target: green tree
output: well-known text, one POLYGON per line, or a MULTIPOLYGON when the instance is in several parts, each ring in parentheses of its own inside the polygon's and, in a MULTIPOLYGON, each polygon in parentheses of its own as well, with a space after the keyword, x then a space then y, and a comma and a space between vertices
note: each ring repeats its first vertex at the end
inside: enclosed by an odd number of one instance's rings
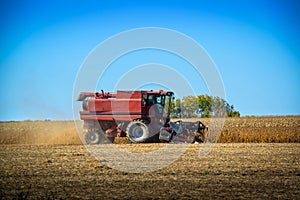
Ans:
POLYGON ((170 114, 174 115, 175 113, 175 104, 174 100, 171 100, 170 107, 170 114))
POLYGON ((211 116, 212 108, 212 97, 207 95, 200 95, 197 97, 198 101, 199 108, 199 112, 201 116, 202 117, 209 117, 211 116))
POLYGON ((181 117, 181 99, 177 99, 175 100, 176 101, 172 100, 170 109, 170 113, 173 118, 176 118, 181 117))
POLYGON ((172 116, 177 117, 197 117, 197 115, 201 117, 240 117, 240 113, 234 109, 234 106, 229 104, 227 101, 219 97, 215 97, 207 95, 200 95, 196 97, 194 96, 189 96, 185 97, 181 100, 182 99, 176 99, 174 103, 173 101, 171 107, 171 112, 172 116))
POLYGON ((212 97, 212 113, 214 117, 225 117, 226 115, 226 111, 227 105, 228 103, 223 99, 219 97, 212 97))
POLYGON ((240 112, 238 111, 234 111, 230 113, 232 114, 228 117, 240 117, 240 112))
POLYGON ((239 117, 240 115, 241 114, 237 111, 235 111, 233 105, 231 105, 223 99, 219 97, 215 97, 206 95, 199 95, 198 97, 198 101, 200 113, 201 117, 213 117, 211 116, 218 117, 239 117))
POLYGON ((182 101, 182 113, 181 113, 183 117, 196 117, 196 114, 199 109, 199 106, 197 97, 193 96, 186 96, 188 97, 184 97, 182 101))

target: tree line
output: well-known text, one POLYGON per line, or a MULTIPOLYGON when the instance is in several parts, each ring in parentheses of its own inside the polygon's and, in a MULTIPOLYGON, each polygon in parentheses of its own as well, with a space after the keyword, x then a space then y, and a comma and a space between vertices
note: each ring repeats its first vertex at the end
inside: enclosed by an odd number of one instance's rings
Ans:
POLYGON ((234 106, 229 104, 227 101, 219 97, 215 97, 207 95, 200 95, 198 96, 187 96, 180 99, 173 100, 171 103, 171 117, 174 118, 180 118, 203 117, 240 117, 240 113, 234 109, 234 106))

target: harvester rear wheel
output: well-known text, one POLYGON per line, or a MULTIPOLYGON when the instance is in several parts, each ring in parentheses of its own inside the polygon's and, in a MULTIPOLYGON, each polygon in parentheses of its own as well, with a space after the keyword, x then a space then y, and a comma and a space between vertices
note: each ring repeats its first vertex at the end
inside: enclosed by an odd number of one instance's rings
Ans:
POLYGON ((141 120, 137 120, 135 121, 131 121, 128 125, 126 130, 127 136, 131 142, 136 143, 140 143, 145 142, 149 139, 150 135, 149 132, 149 128, 145 121, 141 120))
POLYGON ((96 144, 100 143, 101 137, 101 135, 97 132, 87 132, 85 135, 85 140, 87 144, 96 144))
POLYGON ((104 135, 103 131, 90 131, 92 132, 87 132, 85 136, 85 140, 87 144, 109 144, 114 142, 115 137, 109 137, 104 135))

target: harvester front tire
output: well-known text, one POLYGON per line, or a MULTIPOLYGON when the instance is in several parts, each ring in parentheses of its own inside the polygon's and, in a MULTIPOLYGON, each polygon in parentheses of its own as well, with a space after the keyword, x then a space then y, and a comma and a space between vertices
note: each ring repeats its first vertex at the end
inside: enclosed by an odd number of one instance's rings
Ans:
POLYGON ((131 142, 136 143, 141 143, 146 142, 148 141, 150 136, 149 132, 149 128, 147 124, 142 120, 137 120, 135 121, 131 121, 128 125, 126 130, 127 136, 131 142))

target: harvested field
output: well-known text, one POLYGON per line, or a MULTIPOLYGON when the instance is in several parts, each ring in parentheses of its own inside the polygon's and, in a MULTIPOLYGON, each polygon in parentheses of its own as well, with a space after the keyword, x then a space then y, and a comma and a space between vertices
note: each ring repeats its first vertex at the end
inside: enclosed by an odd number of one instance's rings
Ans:
MULTIPOLYGON (((261 143, 241 144, 217 144, 208 156, 199 159, 198 152, 204 144, 191 145, 184 155, 167 167, 150 173, 133 174, 120 171, 107 167, 105 160, 99 162, 81 145, 0 145, 1 160, 0 165, 0 198, 39 199, 102 199, 112 198, 121 199, 136 199, 153 198, 172 199, 176 198, 197 199, 298 199, 300 195, 300 144, 296 143, 283 144, 273 143, 265 144, 261 143)), ((168 145, 172 148, 185 148, 184 145, 168 144, 120 144, 121 148, 143 152, 146 149, 156 148, 162 145, 168 145)), ((103 144, 101 148, 106 148, 103 144)))
MULTIPOLYGON (((116 147, 129 153, 145 153, 154 152, 167 146, 172 150, 152 162, 159 162, 166 157, 174 156, 175 152, 188 147, 186 152, 174 162, 167 166, 152 172, 142 173, 129 173, 109 167, 110 158, 99 161, 82 145, 75 128, 73 121, 44 121, 4 122, 0 123, 0 199, 105 199, 109 198, 124 199, 166 198, 171 199, 177 198, 196 199, 300 199, 300 117, 245 117, 227 119, 218 142, 207 156, 199 158, 199 150, 203 148, 205 144, 193 144, 189 146, 182 144, 131 144, 125 139, 118 139, 116 147)), ((92 145, 104 153, 109 151, 109 145, 92 145)), ((142 166, 151 161, 147 160, 143 162, 133 162, 137 167, 142 166)), ((211 128, 210 119, 200 119, 211 128)), ((128 163, 121 162, 119 166, 124 166, 128 163)), ((109 154, 112 159, 118 155, 109 154)))

